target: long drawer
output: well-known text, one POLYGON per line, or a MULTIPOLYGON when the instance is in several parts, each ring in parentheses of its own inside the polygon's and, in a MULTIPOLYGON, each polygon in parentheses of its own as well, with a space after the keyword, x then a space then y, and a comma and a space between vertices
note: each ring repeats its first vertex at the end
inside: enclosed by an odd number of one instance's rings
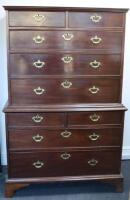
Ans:
POLYGON ((117 52, 117 53, 121 53, 122 43, 122 34, 124 34, 120 31, 105 31, 107 30, 101 31, 94 30, 92 31, 30 31, 19 30, 15 31, 10 31, 9 36, 10 34, 10 49, 13 50, 20 50, 24 49, 25 50, 30 49, 34 50, 39 49, 61 49, 65 50, 90 49, 98 49, 102 50, 104 49, 113 50, 117 52))
POLYGON ((72 126, 78 126, 91 125, 91 129, 92 127, 92 125, 123 125, 124 113, 124 111, 89 111, 85 112, 75 112, 61 113, 63 112, 51 113, 46 112, 38 113, 29 113, 31 112, 23 113, 17 113, 19 112, 13 113, 8 113, 7 116, 8 126, 10 127, 29 126, 38 127, 36 126, 48 127, 55 126, 64 127, 68 125, 69 127, 72 126))
POLYGON ((12 104, 23 105, 37 104, 58 103, 67 103, 65 104, 72 103, 115 103, 120 102, 120 80, 117 76, 117 78, 112 77, 110 78, 105 77, 105 78, 88 77, 90 78, 76 78, 62 79, 64 78, 50 79, 45 78, 43 79, 12 79, 11 82, 11 100, 12 104))
POLYGON ((46 54, 48 53, 44 53, 42 54, 10 54, 10 76, 31 75, 120 75, 121 71, 121 56, 118 54, 95 54, 95 55, 76 53, 68 53, 70 54, 64 53, 52 53, 46 54))
POLYGON ((22 12, 16 11, 11 11, 13 12, 9 12, 9 26, 33 26, 40 27, 38 26, 45 27, 65 27, 65 12, 46 12, 48 11, 43 12, 31 11, 32 12, 24 11, 20 11, 22 12))
POLYGON ((84 175, 113 174, 118 174, 120 171, 120 158, 121 154, 119 149, 112 150, 110 149, 111 150, 107 150, 79 151, 66 151, 68 152, 60 151, 52 151, 37 152, 39 153, 33 152, 17 152, 9 153, 9 166, 10 164, 9 173, 9 178, 13 178, 42 177, 47 177, 68 176, 80 176, 84 175))
POLYGON ((75 147, 79 147, 83 148, 83 147, 87 148, 99 146, 99 147, 108 146, 121 146, 122 136, 123 132, 122 128, 109 128, 81 129, 76 129, 48 130, 35 128, 29 129, 20 129, 16 128, 18 129, 9 129, 8 134, 9 134, 8 139, 9 137, 9 149, 14 150, 22 150, 50 148, 56 148, 75 147))

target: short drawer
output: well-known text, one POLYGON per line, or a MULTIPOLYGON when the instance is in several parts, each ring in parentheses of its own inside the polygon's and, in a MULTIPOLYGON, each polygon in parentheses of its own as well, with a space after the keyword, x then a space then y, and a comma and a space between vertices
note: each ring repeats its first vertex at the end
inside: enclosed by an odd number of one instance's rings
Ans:
POLYGON ((123 27, 123 25, 124 17, 122 13, 116 13, 108 12, 110 13, 100 12, 69 12, 69 27, 74 28, 85 28, 106 27, 123 27))
POLYGON ((117 76, 117 78, 106 78, 108 77, 102 78, 92 78, 88 77, 90 78, 74 78, 64 79, 60 78, 54 79, 45 79, 47 78, 41 79, 12 79, 11 82, 11 94, 12 94, 11 98, 12 104, 22 105, 39 104, 50 103, 48 104, 59 103, 67 103, 65 104, 72 103, 115 103, 120 102, 120 80, 117 76))
POLYGON ((122 36, 123 32, 119 31, 112 31, 108 30, 100 31, 95 30, 91 31, 24 31, 18 30, 16 31, 10 31, 9 36, 10 34, 10 49, 13 50, 31 49, 35 50, 52 49, 74 50, 83 49, 98 49, 102 50, 104 49, 111 50, 117 53, 121 53, 122 43, 122 36))
POLYGON ((91 112, 92 111, 88 112, 76 112, 72 113, 74 112, 68 114, 68 126, 76 126, 85 125, 83 126, 88 125, 96 125, 99 124, 97 125, 105 124, 103 125, 107 124, 111 124, 120 125, 123 123, 124 113, 125 112, 119 111, 97 111, 91 112))
POLYGON ((119 149, 117 150, 107 150, 101 151, 103 150, 83 151, 66 151, 68 152, 60 151, 56 151, 50 152, 52 151, 36 152, 18 152, 13 152, 9 154, 9 178, 19 178, 40 177, 48 177, 69 176, 94 175, 105 174, 116 174, 120 173, 120 159, 121 155, 119 149))
POLYGON ((62 126, 63 128, 65 121, 65 117, 64 113, 8 113, 7 116, 8 125, 11 126, 44 126, 42 127, 50 126, 48 127, 53 126, 62 126))
POLYGON ((113 54, 97 54, 93 55, 89 54, 73 53, 66 54, 58 53, 51 53, 47 54, 43 53, 44 54, 10 54, 10 74, 11 76, 32 75, 120 75, 121 71, 121 56, 117 54, 111 55, 113 54))
POLYGON ((92 129, 71 129, 65 130, 67 129, 59 130, 52 130, 36 129, 32 128, 34 129, 11 129, 8 131, 9 137, 9 148, 13 150, 21 150, 45 148, 53 148, 74 147, 83 147, 88 148, 86 147, 107 146, 121 146, 122 136, 123 132, 122 128, 118 128, 92 129))
POLYGON ((44 12, 22 11, 10 11, 9 14, 9 26, 32 26, 53 27, 65 27, 65 12, 44 12))

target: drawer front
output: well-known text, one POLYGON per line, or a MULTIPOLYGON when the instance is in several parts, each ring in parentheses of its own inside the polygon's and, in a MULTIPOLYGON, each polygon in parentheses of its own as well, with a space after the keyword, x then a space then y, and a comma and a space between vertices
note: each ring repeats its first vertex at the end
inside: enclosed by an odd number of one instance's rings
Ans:
POLYGON ((49 127, 52 126, 59 126, 63 127, 65 122, 65 118, 64 113, 8 113, 7 115, 8 125, 11 126, 42 126, 44 127, 49 126, 49 127))
POLYGON ((69 27, 74 28, 84 28, 93 27, 91 28, 100 27, 123 27, 123 14, 121 13, 113 13, 97 12, 98 13, 92 12, 87 12, 89 13, 83 12, 73 12, 69 13, 69 27))
POLYGON ((34 149, 45 148, 53 148, 74 147, 80 147, 107 146, 121 146, 122 136, 122 129, 120 128, 116 128, 96 129, 90 129, 82 130, 78 129, 74 130, 75 129, 61 130, 48 130, 36 129, 36 131, 33 127, 33 129, 10 129, 8 133, 9 133, 9 148, 13 150, 13 149, 18 150, 34 149))
POLYGON ((120 75, 121 71, 121 56, 116 54, 114 55, 110 54, 106 55, 100 54, 91 55, 76 53, 78 54, 69 53, 71 54, 60 54, 62 53, 54 54, 47 54, 43 53, 45 54, 11 54, 10 57, 10 75, 18 76, 21 75, 81 75, 120 75))
POLYGON ((10 49, 14 50, 15 49, 35 49, 65 49, 99 49, 101 50, 106 49, 116 51, 117 53, 121 53, 122 41, 122 32, 118 31, 109 31, 103 30, 105 31, 98 31, 94 30, 92 31, 41 31, 10 31, 10 49))
POLYGON ((9 12, 9 26, 34 26, 51 27, 65 27, 65 12, 35 12, 21 11, 19 12, 15 11, 11 11, 13 12, 9 12))
POLYGON ((120 111, 96 111, 94 112, 79 112, 73 113, 73 112, 68 114, 68 126, 72 126, 89 125, 106 124, 113 124, 117 125, 116 124, 120 125, 124 122, 123 121, 124 112, 120 111))
POLYGON ((23 105, 51 103, 106 103, 115 103, 120 101, 120 79, 118 78, 90 78, 86 79, 84 78, 80 79, 76 78, 66 79, 47 79, 43 78, 45 79, 34 79, 32 80, 28 79, 24 79, 20 80, 16 79, 11 80, 11 91, 12 97, 11 95, 12 104, 23 105))
POLYGON ((74 176, 89 175, 110 174, 116 174, 120 172, 120 151, 114 150, 104 151, 98 150, 100 151, 93 150, 95 151, 75 151, 61 152, 63 151, 57 152, 58 151, 52 152, 41 152, 35 153, 37 152, 27 153, 29 152, 21 153, 10 153, 9 156, 9 177, 12 178, 17 178, 38 177, 46 177, 67 176, 74 176))

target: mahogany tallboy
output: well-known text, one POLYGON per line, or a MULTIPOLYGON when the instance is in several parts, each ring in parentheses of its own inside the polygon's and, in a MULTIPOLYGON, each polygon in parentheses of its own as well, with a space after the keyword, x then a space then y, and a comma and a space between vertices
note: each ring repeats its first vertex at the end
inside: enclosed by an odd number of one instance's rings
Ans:
POLYGON ((120 192, 123 190, 123 177, 121 174, 121 164, 122 144, 124 120, 124 111, 127 109, 121 104, 122 92, 123 66, 125 23, 125 17, 127 9, 97 8, 73 8, 51 7, 20 7, 4 6, 7 12, 8 54, 8 80, 9 96, 8 103, 4 110, 6 117, 7 141, 8 163, 8 175, 5 187, 5 193, 6 197, 11 197, 16 190, 34 183, 39 183, 73 181, 94 181, 107 182, 116 186, 116 190, 120 192))

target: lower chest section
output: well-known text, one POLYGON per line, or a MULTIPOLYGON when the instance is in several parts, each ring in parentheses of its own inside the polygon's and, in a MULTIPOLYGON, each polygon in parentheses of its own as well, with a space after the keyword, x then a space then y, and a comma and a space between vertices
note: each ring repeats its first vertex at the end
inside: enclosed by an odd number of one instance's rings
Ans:
POLYGON ((120 165, 123 130, 124 111, 118 110, 105 111, 91 110, 87 111, 65 112, 12 112, 6 114, 7 124, 8 151, 9 175, 10 178, 19 178, 42 177, 76 176, 114 174, 120 173, 120 165))

